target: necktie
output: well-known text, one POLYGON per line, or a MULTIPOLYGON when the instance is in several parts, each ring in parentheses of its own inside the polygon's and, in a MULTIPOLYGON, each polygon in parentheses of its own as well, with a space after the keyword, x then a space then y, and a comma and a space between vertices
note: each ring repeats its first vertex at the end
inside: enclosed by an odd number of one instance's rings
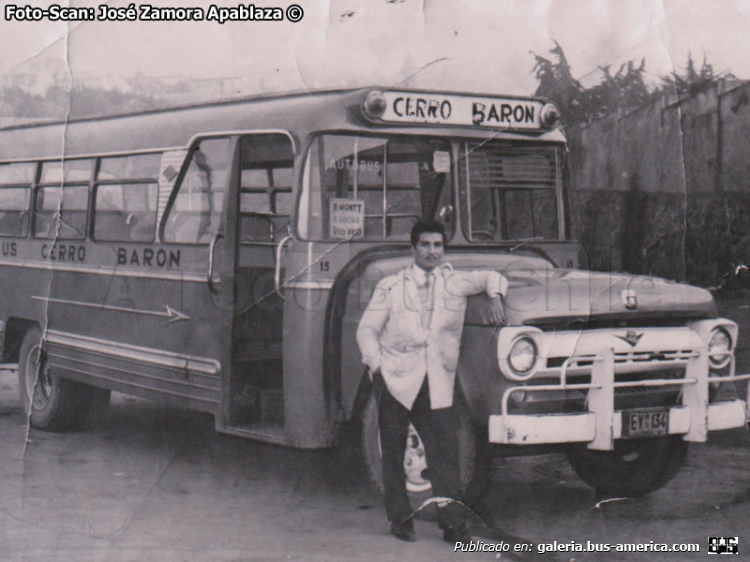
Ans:
POLYGON ((426 275, 426 282, 424 286, 424 298, 422 301, 421 319, 422 327, 425 329, 429 329, 432 317, 434 306, 434 282, 435 276, 433 272, 426 275))

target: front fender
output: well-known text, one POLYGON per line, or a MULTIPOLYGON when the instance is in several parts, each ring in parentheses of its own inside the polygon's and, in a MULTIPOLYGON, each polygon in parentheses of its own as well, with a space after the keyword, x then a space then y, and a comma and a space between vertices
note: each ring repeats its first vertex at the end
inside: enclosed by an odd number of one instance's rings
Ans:
POLYGON ((498 404, 505 390, 511 384, 502 375, 498 367, 497 356, 497 339, 500 329, 490 326, 466 325, 463 331, 457 373, 457 377, 467 404, 472 422, 479 427, 487 427, 489 416, 492 411, 492 404, 498 404))

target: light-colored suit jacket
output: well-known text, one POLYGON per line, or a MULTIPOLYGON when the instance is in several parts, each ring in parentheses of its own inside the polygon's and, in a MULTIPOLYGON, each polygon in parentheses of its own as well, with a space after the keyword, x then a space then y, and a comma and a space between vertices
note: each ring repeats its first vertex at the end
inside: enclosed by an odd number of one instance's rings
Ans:
POLYGON ((498 294, 506 295, 508 281, 496 271, 455 272, 449 264, 444 264, 435 269, 434 307, 429 328, 423 328, 420 313, 422 307, 414 271, 415 265, 383 279, 377 284, 370 302, 359 324, 357 338, 364 362, 373 372, 380 368, 388 390, 407 410, 411 408, 426 375, 429 381, 430 400, 432 409, 452 407, 454 386, 467 297, 484 292, 493 297, 498 294))

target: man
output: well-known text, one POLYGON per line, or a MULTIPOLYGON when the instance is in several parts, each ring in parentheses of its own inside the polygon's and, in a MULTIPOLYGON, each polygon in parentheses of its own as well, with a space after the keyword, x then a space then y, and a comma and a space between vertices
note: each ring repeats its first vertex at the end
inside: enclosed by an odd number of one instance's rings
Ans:
MULTIPOLYGON (((403 462, 409 422, 413 424, 423 441, 434 496, 461 500, 461 494, 455 414, 452 407, 456 371, 467 296, 485 292, 492 298, 486 315, 490 321, 500 325, 504 320, 503 299, 507 289, 507 280, 495 271, 457 272, 448 264, 441 264, 444 252, 445 236, 443 227, 437 222, 418 222, 410 232, 414 262, 409 268, 380 280, 358 327, 357 340, 375 388, 383 380, 385 384, 379 398, 379 421, 382 453, 385 503, 392 534, 402 540, 415 541, 411 509, 406 492, 403 462)), ((464 511, 460 503, 452 502, 438 509, 438 522, 443 531, 443 539, 452 543, 472 540, 465 529, 464 511)))

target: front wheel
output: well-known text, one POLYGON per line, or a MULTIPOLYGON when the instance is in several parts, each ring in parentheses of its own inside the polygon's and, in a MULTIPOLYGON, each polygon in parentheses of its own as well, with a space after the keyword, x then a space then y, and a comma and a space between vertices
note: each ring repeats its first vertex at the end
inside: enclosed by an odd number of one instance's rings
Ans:
POLYGON ((20 396, 23 409, 33 427, 40 429, 54 431, 68 429, 83 422, 89 410, 93 397, 93 387, 61 378, 52 374, 45 360, 41 332, 36 326, 26 331, 20 351, 18 375, 20 396))
MULTIPOLYGON (((490 471, 478 470, 477 458, 480 447, 487 446, 478 441, 476 431, 471 422, 467 409, 462 400, 456 399, 454 403, 459 447, 459 463, 462 491, 473 490, 483 490, 490 477, 490 471)), ((404 459, 404 469, 407 493, 413 510, 417 510, 426 501, 433 497, 432 485, 429 478, 429 469, 422 442, 414 427, 410 424, 404 459)), ((375 486, 382 492, 383 488, 382 463, 380 440, 378 403, 375 395, 371 394, 364 411, 362 425, 362 441, 363 453, 368 473, 375 486)), ((421 517, 432 518, 436 514, 433 506, 418 512, 421 517)))
POLYGON ((587 448, 586 444, 576 444, 571 446, 566 454, 573 469, 583 481, 595 489, 600 498, 644 496, 666 485, 677 473, 685 462, 689 444, 679 435, 659 438, 638 440, 616 440, 614 451, 596 451, 587 448))

